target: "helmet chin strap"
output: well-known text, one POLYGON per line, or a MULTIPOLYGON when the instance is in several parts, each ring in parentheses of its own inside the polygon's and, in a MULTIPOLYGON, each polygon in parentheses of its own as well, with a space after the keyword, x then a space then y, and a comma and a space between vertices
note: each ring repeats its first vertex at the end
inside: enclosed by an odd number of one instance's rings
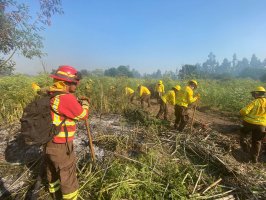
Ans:
POLYGON ((70 87, 67 83, 66 85, 66 89, 65 87, 66 91, 65 89, 66 93, 70 93, 70 87))
POLYGON ((189 86, 193 91, 195 88, 195 86, 191 84, 189 86))

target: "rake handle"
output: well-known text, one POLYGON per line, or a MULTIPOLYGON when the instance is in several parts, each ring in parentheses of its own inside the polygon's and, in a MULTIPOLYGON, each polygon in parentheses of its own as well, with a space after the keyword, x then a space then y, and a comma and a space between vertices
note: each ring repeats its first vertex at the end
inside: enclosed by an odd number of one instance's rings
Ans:
POLYGON ((198 105, 198 102, 196 102, 196 105, 194 107, 192 116, 192 120, 190 130, 190 134, 192 134, 193 130, 193 126, 194 122, 196 109, 198 105))
POLYGON ((86 128, 89 141, 89 145, 91 156, 93 162, 95 162, 96 158, 95 157, 95 153, 94 148, 92 142, 92 138, 91 134, 88 120, 85 120, 85 124, 86 128))

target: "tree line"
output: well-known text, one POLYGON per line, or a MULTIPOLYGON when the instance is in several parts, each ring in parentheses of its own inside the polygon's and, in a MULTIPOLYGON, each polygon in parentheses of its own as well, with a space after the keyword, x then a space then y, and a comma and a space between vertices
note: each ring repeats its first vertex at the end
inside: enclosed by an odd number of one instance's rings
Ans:
POLYGON ((233 55, 231 60, 224 58, 221 64, 216 60, 216 56, 211 52, 210 52, 206 61, 202 63, 203 64, 198 63, 194 65, 187 64, 182 66, 178 73, 178 77, 182 79, 189 77, 206 78, 230 78, 234 77, 241 78, 251 78, 257 80, 266 81, 266 57, 262 62, 254 53, 249 61, 247 58, 238 59, 236 54, 233 55))
POLYGON ((158 79, 167 77, 173 79, 173 80, 177 79, 200 78, 220 79, 225 78, 249 78, 257 80, 266 81, 266 57, 262 62, 254 53, 249 61, 247 58, 238 59, 236 54, 233 55, 231 60, 224 58, 221 64, 216 60, 216 56, 211 52, 208 56, 207 60, 201 64, 199 63, 193 65, 189 64, 184 65, 174 71, 168 70, 163 73, 159 68, 155 72, 140 74, 136 69, 132 69, 128 66, 122 66, 114 67, 104 70, 96 70, 91 71, 85 70, 81 70, 82 74, 86 76, 89 75, 112 76, 110 77, 122 76, 140 78, 140 77, 149 78, 153 78, 158 79))

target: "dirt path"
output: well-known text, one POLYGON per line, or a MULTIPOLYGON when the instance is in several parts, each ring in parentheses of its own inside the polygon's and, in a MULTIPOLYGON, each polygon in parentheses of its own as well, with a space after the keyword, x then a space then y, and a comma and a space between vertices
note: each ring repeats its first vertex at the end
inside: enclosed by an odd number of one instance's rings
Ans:
MULTIPOLYGON (((200 124, 207 128, 210 128, 224 134, 231 135, 233 136, 238 134, 239 128, 240 128, 241 120, 235 116, 233 116, 228 113, 222 113, 218 111, 215 111, 204 108, 198 107, 195 112, 195 116, 194 120, 195 124, 200 124)), ((156 100, 152 99, 150 108, 145 107, 145 110, 149 112, 151 115, 155 117, 159 110, 159 104, 156 103, 156 100)), ((171 123, 172 124, 173 124, 175 119, 174 114, 174 108, 173 106, 169 106, 169 119, 171 123)), ((193 109, 192 107, 189 111, 190 117, 192 117, 193 113, 193 109)))
MULTIPOLYGON (((211 110, 205 107, 197 107, 194 116, 194 125, 193 123, 194 131, 195 135, 199 129, 204 129, 209 130, 213 130, 221 134, 221 139, 223 135, 229 139, 230 143, 222 144, 225 148, 229 148, 233 149, 233 156, 238 162, 243 163, 248 162, 248 154, 244 153, 240 148, 239 141, 239 137, 241 125, 241 119, 235 114, 218 111, 211 110)), ((149 109, 146 104, 144 110, 150 113, 151 116, 155 117, 159 110, 159 105, 155 99, 151 99, 151 106, 149 109)), ((169 116, 170 126, 174 127, 174 122, 175 118, 174 113, 174 106, 169 106, 169 116)), ((191 119, 193 115, 193 107, 189 111, 190 121, 187 127, 191 127, 191 119)), ((266 162, 266 154, 262 152, 261 157, 261 162, 266 162)), ((265 140, 263 145, 262 150, 266 152, 266 142, 265 140)), ((140 106, 138 102, 135 102, 136 106, 140 106)))

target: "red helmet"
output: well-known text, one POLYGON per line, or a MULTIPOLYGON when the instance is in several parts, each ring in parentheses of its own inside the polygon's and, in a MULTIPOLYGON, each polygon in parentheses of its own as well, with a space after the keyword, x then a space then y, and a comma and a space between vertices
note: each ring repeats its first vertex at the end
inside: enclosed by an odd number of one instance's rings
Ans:
POLYGON ((59 66, 59 67, 54 74, 51 74, 50 77, 51 77, 58 80, 62 80, 62 81, 78 83, 81 78, 80 74, 74 67, 70 66, 69 66, 63 65, 65 66, 59 66))

